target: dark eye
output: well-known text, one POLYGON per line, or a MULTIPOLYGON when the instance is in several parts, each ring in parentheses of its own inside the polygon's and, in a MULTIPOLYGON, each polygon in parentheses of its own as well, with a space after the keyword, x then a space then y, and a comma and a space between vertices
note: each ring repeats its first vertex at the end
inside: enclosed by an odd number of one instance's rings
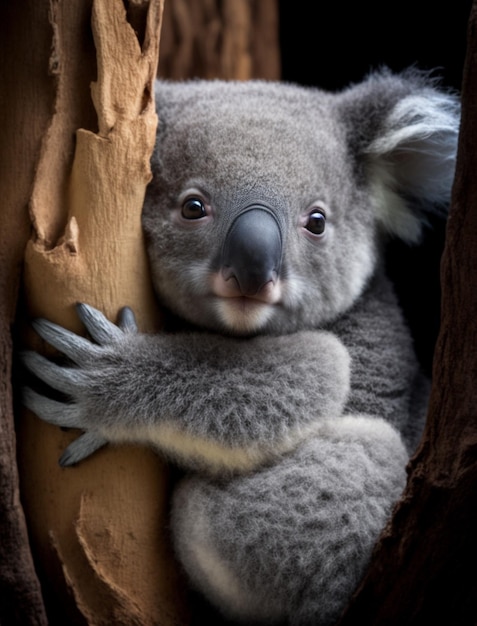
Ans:
POLYGON ((311 233, 315 235, 321 235, 325 232, 326 218, 324 212, 319 210, 313 210, 309 215, 305 224, 305 228, 311 233))
POLYGON ((206 209, 204 203, 199 198, 193 197, 185 200, 182 206, 181 213, 182 217, 188 220, 194 220, 202 218, 207 215, 206 209))

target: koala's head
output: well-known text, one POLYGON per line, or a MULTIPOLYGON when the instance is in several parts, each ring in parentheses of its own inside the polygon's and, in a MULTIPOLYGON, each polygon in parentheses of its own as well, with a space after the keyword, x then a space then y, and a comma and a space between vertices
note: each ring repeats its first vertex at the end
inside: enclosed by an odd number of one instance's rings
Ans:
POLYGON ((425 213, 447 205, 453 178, 458 127, 458 106, 455 97, 437 90, 426 78, 413 72, 397 76, 382 72, 338 94, 280 83, 204 81, 180 83, 157 82, 156 95, 159 120, 157 143, 152 163, 153 179, 148 189, 143 216, 155 288, 161 300, 173 313, 204 328, 241 335, 269 332, 291 332, 299 328, 316 328, 340 316, 356 301, 381 262, 383 241, 391 235, 412 243, 418 241, 425 213))

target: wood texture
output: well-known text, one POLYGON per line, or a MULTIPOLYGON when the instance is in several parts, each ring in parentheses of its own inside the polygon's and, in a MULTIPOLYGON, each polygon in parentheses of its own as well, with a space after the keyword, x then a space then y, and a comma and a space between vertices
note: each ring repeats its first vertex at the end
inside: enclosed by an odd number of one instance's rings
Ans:
POLYGON ((197 77, 212 79, 217 78, 242 80, 258 78, 275 80, 280 78, 280 59, 278 19, 278 0, 173 0, 165 3, 164 18, 159 65, 159 76, 179 80, 197 77))
MULTIPOLYGON (((130 305, 137 311, 139 326, 144 331, 158 330, 159 316, 152 291, 143 242, 140 218, 145 189, 151 177, 149 162, 155 139, 157 121, 153 99, 153 82, 156 73, 162 3, 158 0, 136 2, 128 16, 122 0, 94 0, 92 6, 83 2, 53 3, 52 21, 55 38, 50 63, 57 80, 55 113, 45 136, 31 199, 31 216, 35 231, 26 249, 24 279, 28 315, 45 317, 80 332, 73 304, 81 300, 96 306, 114 319, 120 306, 130 305), (88 41, 93 52, 91 32, 97 57, 87 63, 81 50, 88 41), (97 74, 89 92, 88 79, 97 74), (134 31, 127 17, 134 19, 134 31)), ((64 470, 58 466, 58 454, 79 433, 63 432, 27 413, 22 417, 19 432, 19 457, 23 478, 22 492, 35 554, 44 587, 50 624, 180 624, 184 618, 178 576, 166 533, 168 469, 151 451, 130 447, 106 448, 78 467, 64 470)), ((25 334, 31 346, 47 351, 30 332, 25 334)))
POLYGON ((53 87, 47 74, 40 71, 41 66, 47 64, 51 33, 48 24, 48 12, 46 3, 26 0, 21 3, 1 3, 0 8, 0 100, 0 179, 2 194, 0 209, 0 625, 46 626, 46 619, 39 582, 35 572, 28 541, 27 529, 20 499, 20 489, 16 461, 16 438, 14 428, 12 382, 12 327, 14 320, 20 281, 21 258, 30 230, 27 206, 42 135, 51 112, 53 87))

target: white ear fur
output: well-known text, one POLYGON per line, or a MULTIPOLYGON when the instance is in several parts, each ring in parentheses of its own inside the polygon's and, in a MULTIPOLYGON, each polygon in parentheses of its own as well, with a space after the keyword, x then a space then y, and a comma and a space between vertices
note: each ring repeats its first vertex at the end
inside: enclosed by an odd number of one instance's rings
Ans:
POLYGON ((459 104, 454 96, 429 90, 419 94, 406 96, 395 105, 385 120, 380 134, 370 145, 366 151, 370 158, 372 188, 378 214, 385 229, 410 243, 418 242, 421 230, 422 217, 416 209, 420 207, 432 211, 439 211, 449 203, 454 174, 459 124, 459 104))

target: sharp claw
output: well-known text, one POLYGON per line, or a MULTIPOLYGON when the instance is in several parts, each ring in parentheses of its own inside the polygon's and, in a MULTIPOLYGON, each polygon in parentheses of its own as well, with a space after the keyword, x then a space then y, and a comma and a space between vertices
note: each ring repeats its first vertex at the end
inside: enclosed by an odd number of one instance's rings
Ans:
POLYGON ((105 317, 100 311, 84 303, 77 303, 76 307, 78 315, 93 339, 101 345, 107 344, 119 340, 123 335, 122 331, 105 317))
POLYGON ((52 362, 35 352, 31 351, 25 351, 22 355, 22 360, 25 366, 42 381, 58 391, 71 395, 84 385, 84 378, 79 370, 60 366, 52 362))
POLYGON ((39 394, 29 387, 25 387, 22 391, 22 401, 25 406, 43 420, 60 427, 75 428, 80 428, 84 427, 79 417, 77 406, 57 401, 39 394))
POLYGON ((64 328, 45 319, 39 318, 32 322, 33 327, 40 336, 51 345, 63 353, 75 362, 78 363, 87 356, 93 356, 98 352, 98 348, 89 341, 64 328))
POLYGON ((124 307, 119 311, 119 316, 118 323, 120 328, 125 332, 129 332, 134 333, 138 332, 138 328, 133 310, 129 307, 124 307))
POLYGON ((90 431, 81 435, 68 446, 60 458, 59 461, 60 466, 67 467, 78 463, 89 456, 109 442, 98 434, 90 431))

